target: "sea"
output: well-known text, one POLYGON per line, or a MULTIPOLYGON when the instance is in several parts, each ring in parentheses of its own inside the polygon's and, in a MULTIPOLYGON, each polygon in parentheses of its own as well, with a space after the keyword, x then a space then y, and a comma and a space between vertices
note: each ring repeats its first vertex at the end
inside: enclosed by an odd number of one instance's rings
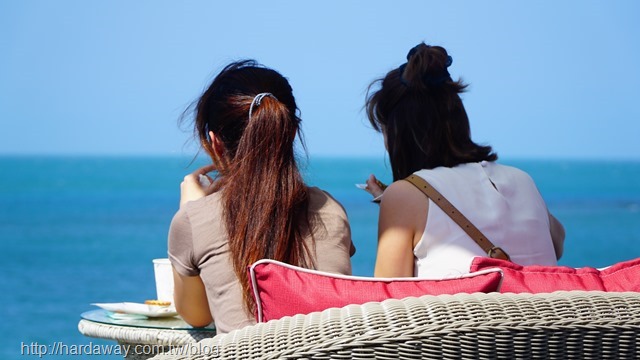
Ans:
MULTIPOLYGON (((1 156, 0 161, 0 244, 2 248, 0 264, 0 335, 0 359, 48 358, 83 358, 87 356, 33 353, 33 345, 50 347, 58 343, 70 346, 116 344, 109 341, 83 337, 76 328, 82 312, 95 309, 94 302, 139 302, 156 297, 152 259, 167 257, 167 230, 179 203, 179 185, 183 177, 204 163, 202 159, 185 157, 26 156, 1 156)), ((499 162, 518 167, 529 173, 535 181, 550 210, 565 226, 567 236, 561 265, 576 267, 603 267, 622 261, 640 257, 640 161, 508 159, 499 162)), ((383 158, 334 158, 312 157, 300 159, 301 168, 308 183, 326 190, 344 205, 348 214, 357 251, 352 259, 354 275, 372 276, 375 258, 378 208, 369 195, 355 186, 373 173, 387 183, 392 178, 389 163, 383 158)), ((104 358, 120 359, 113 354, 104 358)))

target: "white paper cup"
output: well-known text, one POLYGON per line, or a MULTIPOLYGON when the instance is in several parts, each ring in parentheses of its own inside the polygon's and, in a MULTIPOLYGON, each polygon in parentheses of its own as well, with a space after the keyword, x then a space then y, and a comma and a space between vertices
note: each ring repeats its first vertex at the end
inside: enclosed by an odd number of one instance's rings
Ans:
POLYGON ((168 258, 163 258, 161 259, 153 259, 155 279, 156 284, 157 300, 164 301, 169 301, 173 303, 173 298, 174 286, 172 268, 171 264, 168 258))

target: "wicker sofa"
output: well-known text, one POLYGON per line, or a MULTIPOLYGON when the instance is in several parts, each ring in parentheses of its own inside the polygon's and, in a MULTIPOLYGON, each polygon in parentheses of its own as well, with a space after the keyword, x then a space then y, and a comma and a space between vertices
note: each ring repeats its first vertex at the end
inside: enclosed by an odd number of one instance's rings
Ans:
POLYGON ((152 359, 451 359, 640 359, 640 292, 612 293, 592 291, 561 292, 534 294, 467 294, 427 296, 349 306, 306 315, 298 315, 252 326, 157 355, 152 359))

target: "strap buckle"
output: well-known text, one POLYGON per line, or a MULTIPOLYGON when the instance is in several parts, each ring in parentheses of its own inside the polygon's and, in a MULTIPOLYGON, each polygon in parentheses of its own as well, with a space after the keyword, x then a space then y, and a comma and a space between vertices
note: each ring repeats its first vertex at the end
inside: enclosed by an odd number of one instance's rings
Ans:
POLYGON ((494 258, 499 259, 510 261, 510 257, 509 256, 502 248, 495 246, 490 249, 489 249, 487 253, 490 258, 494 258))

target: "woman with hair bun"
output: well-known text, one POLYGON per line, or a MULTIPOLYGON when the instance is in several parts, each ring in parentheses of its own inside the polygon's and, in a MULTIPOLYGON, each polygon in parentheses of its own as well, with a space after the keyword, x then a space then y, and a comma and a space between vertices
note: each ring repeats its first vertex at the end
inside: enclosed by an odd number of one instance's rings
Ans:
POLYGON ((414 276, 447 277, 468 273, 474 256, 489 256, 507 259, 522 265, 555 265, 563 252, 564 229, 560 222, 550 214, 535 184, 528 174, 518 169, 496 163, 497 155, 490 146, 479 145, 471 140, 469 121, 460 96, 467 86, 460 81, 453 81, 447 69, 452 63, 452 58, 443 47, 420 43, 409 51, 406 63, 388 73, 369 87, 366 104, 367 115, 373 128, 382 133, 389 156, 394 181, 385 191, 373 174, 367 181, 367 190, 380 201, 378 245, 375 273, 377 277, 403 277, 414 276), (422 189, 430 185, 440 196, 425 196, 422 189), (467 221, 452 218, 450 212, 463 214, 467 221), (482 237, 467 231, 475 226, 482 237), (441 207, 445 198, 452 207, 441 207), (487 238, 492 246, 483 248, 487 238))
POLYGON ((315 187, 308 187, 304 182, 297 166, 294 148, 296 135, 301 135, 297 106, 288 81, 276 71, 249 60, 229 64, 216 77, 195 106, 194 133, 204 150, 212 158, 212 164, 199 169, 185 177, 181 185, 180 207, 172 221, 168 238, 168 254, 174 270, 174 298, 176 309, 186 322, 194 326, 205 326, 214 321, 218 333, 225 333, 254 323, 255 301, 250 292, 247 267, 259 259, 268 258, 303 267, 341 274, 351 274, 350 257, 354 252, 347 216, 342 206, 327 193, 315 187), (218 175, 211 178, 206 174, 214 170, 218 175))

